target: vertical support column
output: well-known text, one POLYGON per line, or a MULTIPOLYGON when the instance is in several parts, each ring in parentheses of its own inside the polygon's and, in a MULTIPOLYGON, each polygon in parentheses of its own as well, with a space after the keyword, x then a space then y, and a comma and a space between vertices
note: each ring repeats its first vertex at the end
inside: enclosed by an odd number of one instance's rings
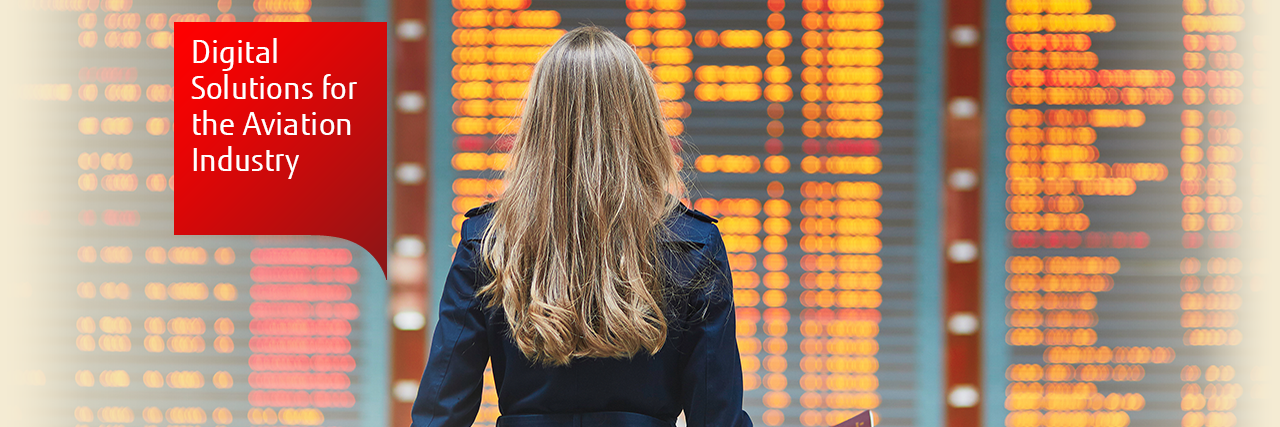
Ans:
POLYGON ((947 182, 943 192, 945 261, 944 266, 945 293, 944 314, 947 324, 945 347, 946 367, 944 388, 946 395, 945 423, 950 427, 976 427, 982 424, 980 407, 982 375, 980 325, 982 299, 979 254, 981 243, 981 195, 979 183, 982 169, 983 137, 981 116, 982 104, 982 52, 979 41, 983 30, 983 0, 947 0, 946 30, 948 39, 945 51, 945 79, 944 164, 947 182))
POLYGON ((428 306, 426 280, 428 270, 426 249, 429 187, 426 181, 428 157, 428 74, 427 61, 430 51, 427 29, 430 1, 393 0, 391 17, 393 70, 391 80, 393 156, 392 161, 392 249, 389 274, 390 305, 393 327, 391 336, 392 426, 406 427, 411 424, 411 408, 425 364, 427 341, 427 312, 434 309, 428 306))

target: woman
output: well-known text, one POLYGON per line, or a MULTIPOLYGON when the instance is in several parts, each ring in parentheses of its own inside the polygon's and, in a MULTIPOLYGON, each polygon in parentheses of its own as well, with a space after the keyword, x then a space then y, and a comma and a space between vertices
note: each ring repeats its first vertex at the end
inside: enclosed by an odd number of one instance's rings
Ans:
POLYGON ((678 199, 683 190, 671 137, 665 131, 659 100, 648 70, 630 46, 601 27, 582 27, 564 34, 535 66, 509 163, 503 175, 507 186, 500 200, 466 212, 458 245, 445 285, 428 361, 413 410, 413 427, 470 426, 478 412, 486 363, 491 360, 501 414, 496 424, 505 427, 544 426, 673 426, 682 411, 688 426, 751 426, 742 406, 742 371, 736 340, 732 286, 725 248, 714 219, 683 206, 678 199))

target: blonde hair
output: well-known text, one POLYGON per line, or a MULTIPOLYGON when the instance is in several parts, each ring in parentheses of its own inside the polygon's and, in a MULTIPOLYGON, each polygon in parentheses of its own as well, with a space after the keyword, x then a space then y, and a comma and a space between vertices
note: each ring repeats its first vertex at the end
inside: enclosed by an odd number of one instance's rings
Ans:
POLYGON ((601 27, 587 26, 567 32, 547 51, 534 68, 508 164, 502 176, 507 185, 482 240, 482 258, 492 273, 492 281, 478 290, 491 307, 500 306, 506 316, 511 340, 529 360, 546 365, 562 366, 579 357, 630 358, 641 351, 656 354, 667 338, 665 269, 659 257, 659 242, 668 230, 664 221, 675 209, 684 190, 672 138, 665 129, 661 105, 649 70, 630 45, 601 27))

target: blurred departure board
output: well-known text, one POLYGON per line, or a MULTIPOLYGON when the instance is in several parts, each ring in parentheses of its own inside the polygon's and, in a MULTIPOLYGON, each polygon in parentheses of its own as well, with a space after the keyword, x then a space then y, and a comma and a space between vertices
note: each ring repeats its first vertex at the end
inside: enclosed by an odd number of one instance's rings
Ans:
POLYGON ((41 119, 34 124, 36 140, 21 142, 43 147, 31 161, 42 165, 30 184, 46 189, 38 203, 27 208, 30 224, 41 238, 31 250, 42 263, 39 277, 26 285, 31 304, 40 307, 28 332, 35 360, 24 376, 38 404, 26 409, 33 425, 108 426, 385 426, 387 395, 384 279, 376 262, 361 249, 341 239, 315 237, 173 237, 173 182, 171 129, 190 122, 173 118, 172 33, 176 22, 287 21, 362 21, 364 10, 360 1, 260 0, 69 0, 21 2, 40 21, 30 39, 47 55, 29 66, 41 68, 36 81, 23 82, 24 94, 41 119))
POLYGON ((990 51, 989 83, 990 104, 1008 106, 988 112, 989 176, 1000 188, 990 186, 988 226, 997 238, 985 243, 1004 254, 987 260, 999 274, 989 278, 989 305, 988 322, 1007 326, 1002 342, 989 341, 990 366, 987 406, 1004 408, 988 425, 1099 427, 1149 426, 1220 427, 1254 424, 1236 416, 1255 389, 1247 383, 1256 370, 1240 365, 1238 355, 1251 343, 1241 310, 1258 286, 1247 278, 1251 267, 1240 252, 1251 197, 1247 156, 1252 142, 1242 108, 1257 101, 1250 85, 1267 77, 1256 75, 1251 62, 1258 44, 1247 32, 1254 2, 1211 0, 1052 1, 1011 0, 992 3, 990 51))
MULTIPOLYGON (((629 42, 652 68, 670 133, 681 135, 686 169, 694 172, 689 205, 718 218, 734 276, 738 342, 743 365, 746 409, 758 425, 821 426, 836 424, 864 410, 875 410, 887 425, 916 426, 919 415, 938 406, 916 399, 918 354, 937 362, 939 348, 923 349, 916 346, 917 318, 917 204, 918 142, 916 138, 916 3, 909 0, 752 0, 728 1, 638 0, 586 1, 457 0, 436 3, 435 100, 436 212, 453 212, 452 218, 437 218, 437 265, 448 265, 465 211, 501 196, 500 173, 507 161, 506 149, 535 61, 565 30, 587 23, 603 26, 629 42)), ((488 377, 479 423, 492 426, 499 413, 494 385, 488 377)))

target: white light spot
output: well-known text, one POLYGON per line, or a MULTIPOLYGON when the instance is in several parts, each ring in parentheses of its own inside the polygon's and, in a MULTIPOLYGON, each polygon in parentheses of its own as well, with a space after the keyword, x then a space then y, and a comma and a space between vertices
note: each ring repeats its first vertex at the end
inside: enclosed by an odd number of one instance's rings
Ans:
POLYGON ((418 311, 403 311, 395 314, 393 318, 393 323, 397 329, 404 330, 420 330, 425 326, 426 320, 424 314, 418 311))
POLYGON ((395 173, 396 178, 400 183, 412 185, 421 183, 425 177, 425 171, 423 167, 420 163, 412 162, 406 162, 397 166, 395 173))
POLYGON ((397 256, 413 258, 422 257, 425 253, 425 245, 421 239, 415 236, 405 236, 400 238, 395 242, 394 249, 397 256))
POLYGON ((950 260, 956 263, 969 263, 975 261, 978 256, 978 249, 974 242, 966 239, 962 239, 953 242, 949 247, 947 253, 950 260))
POLYGON ((970 97, 957 97, 950 102, 949 111, 953 118, 962 119, 971 119, 977 117, 979 108, 976 100, 970 97))
POLYGON ((412 41, 420 40, 425 33, 425 27, 420 19, 407 19, 405 20, 401 20, 396 26, 396 34, 401 40, 412 41))
POLYGON ((404 113, 417 113, 422 112, 425 106, 425 100, 421 92, 413 91, 407 91, 398 95, 396 99, 396 105, 399 110, 404 113))
POLYGON ((392 394, 397 401, 404 402, 413 402, 415 399, 418 391, 419 385, 418 381, 406 379, 396 381, 393 387, 392 394))
POLYGON ((959 168, 952 171, 948 177, 948 184, 954 189, 960 191, 969 191, 975 189, 978 183, 978 175, 972 168, 959 168))
POLYGON ((952 334, 959 335, 971 335, 977 332, 979 325, 979 320, 972 312, 960 312, 952 315, 948 321, 948 329, 952 334))
POLYGON ((961 408, 970 408, 976 406, 979 401, 979 392, 975 386, 967 384, 962 384, 954 387, 948 395, 948 402, 952 407, 961 408))
POLYGON ((950 34, 952 43, 959 47, 972 47, 976 46, 979 40, 980 36, 979 32, 975 26, 971 25, 960 25, 953 28, 950 34))

